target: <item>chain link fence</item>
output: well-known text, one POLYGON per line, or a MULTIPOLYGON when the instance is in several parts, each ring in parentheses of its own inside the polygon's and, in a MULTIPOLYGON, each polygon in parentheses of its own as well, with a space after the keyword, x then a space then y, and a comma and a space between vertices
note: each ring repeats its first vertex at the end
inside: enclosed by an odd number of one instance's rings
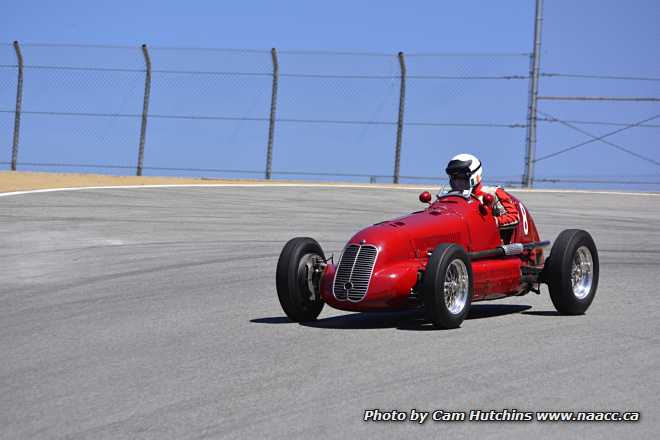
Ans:
MULTIPOLYGON (((20 46, 23 59, 23 86, 19 136, 14 143, 18 65, 13 45, 0 45, 0 146, 0 162, 9 168, 15 158, 17 169, 134 174, 139 169, 139 147, 144 143, 142 174, 210 177, 273 178, 386 182, 413 182, 445 179, 443 165, 451 155, 468 150, 480 156, 488 166, 488 181, 518 186, 523 174, 527 120, 530 54, 524 53, 411 53, 401 54, 214 49, 201 48, 148 47, 150 70, 141 47, 26 44, 20 46), (16 143, 17 155, 11 154, 16 143)), ((560 126, 556 111, 542 106, 538 118, 540 131, 560 126)), ((556 146, 540 143, 537 160, 556 146)), ((652 130, 657 120, 641 124, 652 130)), ((538 182, 549 179, 540 172, 538 182)))

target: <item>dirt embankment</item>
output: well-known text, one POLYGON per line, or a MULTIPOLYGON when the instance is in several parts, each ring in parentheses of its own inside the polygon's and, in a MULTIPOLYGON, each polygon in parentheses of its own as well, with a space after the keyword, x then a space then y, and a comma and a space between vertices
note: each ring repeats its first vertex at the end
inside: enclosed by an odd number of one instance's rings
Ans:
POLYGON ((54 188, 100 186, 152 185, 171 184, 213 184, 233 182, 256 182, 248 180, 205 179, 195 178, 136 176, 119 176, 91 174, 24 172, 0 171, 0 192, 6 192, 54 188))

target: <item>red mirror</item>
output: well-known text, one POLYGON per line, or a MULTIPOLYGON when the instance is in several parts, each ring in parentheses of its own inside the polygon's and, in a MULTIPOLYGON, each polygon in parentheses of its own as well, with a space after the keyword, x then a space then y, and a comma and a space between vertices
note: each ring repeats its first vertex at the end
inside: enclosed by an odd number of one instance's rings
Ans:
POLYGON ((419 200, 423 203, 430 203, 432 198, 431 193, 428 191, 423 191, 419 196, 419 200))
POLYGON ((483 204, 487 206, 492 206, 494 201, 494 197, 490 194, 487 194, 487 193, 483 195, 483 204))

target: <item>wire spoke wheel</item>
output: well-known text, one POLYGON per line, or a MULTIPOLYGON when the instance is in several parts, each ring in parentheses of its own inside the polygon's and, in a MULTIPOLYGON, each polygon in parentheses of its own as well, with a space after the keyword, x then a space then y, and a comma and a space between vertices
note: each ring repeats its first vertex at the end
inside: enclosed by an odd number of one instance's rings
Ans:
POLYGON ((571 283, 574 295, 579 299, 585 298, 591 290, 593 278, 593 259, 591 253, 587 247, 582 246, 577 249, 572 263, 571 274, 571 283))
POLYGON ((472 282, 472 268, 468 255, 461 246, 451 243, 444 243, 437 246, 430 258, 425 271, 422 283, 423 303, 426 316, 436 328, 449 329, 458 328, 469 313, 473 289, 472 282))
POLYGON ((467 301, 469 291, 468 286, 468 274, 466 266, 460 259, 455 259, 450 264, 446 272, 444 286, 444 294, 445 304, 449 312, 455 315, 460 314, 464 308, 467 301))
POLYGON ((599 259, 596 246, 590 234, 584 230, 570 229, 561 232, 553 245, 550 256, 546 262, 543 272, 543 282, 548 284, 551 299, 557 311, 563 314, 574 315, 584 314, 592 302, 596 293, 599 279, 599 259))

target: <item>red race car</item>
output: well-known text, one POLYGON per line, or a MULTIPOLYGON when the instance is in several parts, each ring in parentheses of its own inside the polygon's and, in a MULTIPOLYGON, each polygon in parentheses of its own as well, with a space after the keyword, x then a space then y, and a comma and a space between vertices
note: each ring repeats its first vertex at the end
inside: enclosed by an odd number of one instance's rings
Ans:
POLYGON ((361 230, 349 240, 337 264, 326 258, 320 245, 312 238, 298 237, 287 242, 280 255, 276 272, 276 285, 280 304, 288 317, 297 323, 317 319, 325 303, 335 308, 350 311, 391 311, 422 307, 428 319, 438 328, 458 328, 467 315, 472 302, 524 295, 531 291, 539 293, 540 283, 548 284, 551 300, 559 313, 574 315, 584 313, 594 299, 598 284, 599 262, 594 241, 588 232, 575 229, 565 230, 558 235, 547 260, 542 249, 551 243, 540 239, 533 218, 522 202, 512 197, 518 209, 520 220, 512 229, 499 229, 492 213, 492 198, 485 196, 483 202, 470 193, 452 192, 441 195, 431 204, 431 194, 423 191, 419 201, 430 204, 427 208, 396 219, 381 222, 361 230))

